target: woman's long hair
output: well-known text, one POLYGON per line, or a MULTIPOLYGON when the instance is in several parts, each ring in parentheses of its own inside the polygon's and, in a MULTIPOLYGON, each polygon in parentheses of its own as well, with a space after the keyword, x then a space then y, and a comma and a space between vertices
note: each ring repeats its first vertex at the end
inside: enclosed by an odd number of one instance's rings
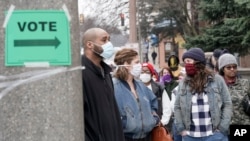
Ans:
POLYGON ((191 92, 198 93, 198 94, 203 93, 206 85, 208 81, 209 76, 213 76, 215 74, 212 71, 207 68, 206 68, 205 64, 203 64, 199 62, 198 61, 195 65, 195 67, 196 67, 198 71, 197 74, 192 77, 189 78, 191 79, 185 79, 184 82, 190 86, 190 88, 191 92))
POLYGON ((137 50, 136 52, 134 49, 124 48, 126 49, 123 49, 117 52, 114 59, 115 64, 118 66, 117 70, 115 72, 114 77, 115 77, 122 80, 127 80, 129 71, 124 66, 120 66, 118 65, 123 65, 126 61, 129 65, 135 57, 138 56, 137 50))

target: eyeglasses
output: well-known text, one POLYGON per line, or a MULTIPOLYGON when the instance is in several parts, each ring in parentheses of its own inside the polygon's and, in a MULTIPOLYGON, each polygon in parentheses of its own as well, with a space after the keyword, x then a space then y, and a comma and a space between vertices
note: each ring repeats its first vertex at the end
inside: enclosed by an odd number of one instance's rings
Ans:
POLYGON ((151 72, 149 71, 143 71, 142 69, 141 73, 151 74, 151 72))
POLYGON ((231 70, 233 68, 235 71, 237 69, 237 65, 232 65, 230 66, 226 66, 224 67, 228 70, 231 70))

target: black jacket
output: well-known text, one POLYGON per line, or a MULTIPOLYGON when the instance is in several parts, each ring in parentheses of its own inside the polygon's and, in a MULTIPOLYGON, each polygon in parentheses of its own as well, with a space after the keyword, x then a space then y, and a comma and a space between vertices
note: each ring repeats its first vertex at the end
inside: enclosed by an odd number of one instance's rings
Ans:
POLYGON ((111 69, 108 65, 101 61, 102 68, 103 66, 103 71, 92 62, 84 55, 82 58, 82 65, 86 67, 82 72, 84 103, 84 107, 85 137, 85 141, 124 141, 123 129, 122 128, 121 119, 117 105, 114 95, 114 91, 113 86, 111 75, 110 76, 111 69))
POLYGON ((163 113, 162 108, 162 95, 164 90, 164 86, 159 83, 152 80, 151 80, 150 84, 151 83, 152 90, 155 95, 156 95, 158 102, 158 108, 157 113, 161 120, 161 118, 163 113))

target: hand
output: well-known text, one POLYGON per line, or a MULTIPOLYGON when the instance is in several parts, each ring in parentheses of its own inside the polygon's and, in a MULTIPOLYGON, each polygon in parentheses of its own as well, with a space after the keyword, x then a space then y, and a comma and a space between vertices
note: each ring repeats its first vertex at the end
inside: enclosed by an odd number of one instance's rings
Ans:
POLYGON ((218 129, 216 129, 215 132, 220 132, 220 130, 218 129))
POLYGON ((155 120, 155 126, 159 126, 161 122, 159 117, 158 116, 154 116, 155 120))
POLYGON ((160 120, 156 125, 157 126, 163 126, 163 125, 160 120))
POLYGON ((156 113, 153 113, 153 116, 156 122, 155 121, 155 126, 159 126, 158 125, 161 121, 159 117, 156 113))
POLYGON ((186 136, 187 135, 187 131, 185 130, 181 132, 181 136, 186 136))

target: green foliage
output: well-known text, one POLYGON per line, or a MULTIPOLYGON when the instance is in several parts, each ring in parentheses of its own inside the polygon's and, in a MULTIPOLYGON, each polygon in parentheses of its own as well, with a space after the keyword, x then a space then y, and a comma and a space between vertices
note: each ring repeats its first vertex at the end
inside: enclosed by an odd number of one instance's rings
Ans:
POLYGON ((139 0, 138 3, 138 13, 139 17, 140 33, 143 38, 147 36, 149 33, 153 33, 157 35, 161 34, 160 39, 160 40, 164 38, 172 38, 176 36, 176 35, 180 33, 182 35, 195 36, 199 34, 198 13, 198 5, 200 1, 191 0, 139 0), (173 23, 171 24, 167 24, 159 26, 154 26, 155 27, 149 26, 153 23, 156 25, 163 22, 164 21, 169 21, 173 23), (149 15, 153 12, 158 12, 158 15, 154 17, 150 17, 154 20, 152 21, 145 20, 150 18, 149 15), (191 7, 192 11, 189 6, 187 8, 188 2, 192 2, 191 7), (193 13, 193 19, 191 19, 190 14, 191 11, 193 13))
POLYGON ((137 1, 138 8, 137 13, 138 11, 139 19, 138 17, 139 21, 140 31, 141 37, 145 39, 145 37, 146 39, 149 33, 149 29, 150 23, 148 20, 149 17, 148 16, 152 11, 153 10, 153 6, 154 6, 152 2, 154 1, 144 0, 142 1, 137 1))
POLYGON ((206 51, 212 51, 217 48, 224 48, 228 49, 231 53, 238 52, 242 56, 243 56, 249 53, 250 45, 250 16, 248 16, 250 11, 249 5, 249 1, 245 2, 237 3, 233 0, 202 0, 199 7, 202 14, 199 18, 209 24, 203 28, 201 34, 196 36, 190 36, 186 37, 187 43, 184 45, 188 48, 196 46, 196 47, 200 47, 206 51))

